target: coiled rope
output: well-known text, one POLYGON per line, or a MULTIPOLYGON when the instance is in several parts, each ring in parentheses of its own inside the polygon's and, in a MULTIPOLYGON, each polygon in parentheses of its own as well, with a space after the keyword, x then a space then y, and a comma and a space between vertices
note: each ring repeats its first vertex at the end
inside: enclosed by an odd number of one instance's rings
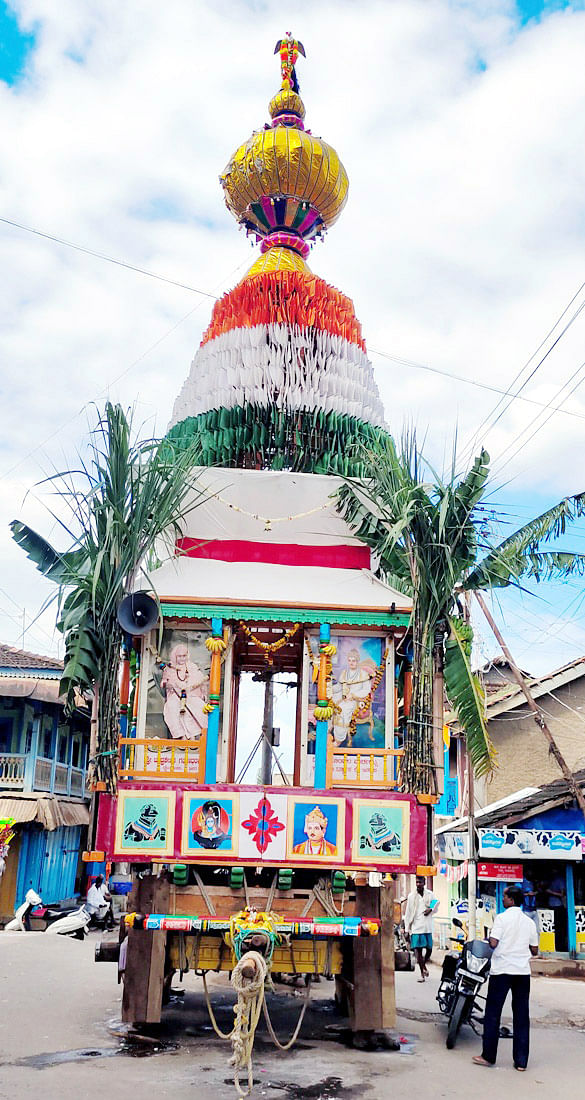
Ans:
POLYGON ((291 1037, 286 1044, 281 1043, 274 1030, 265 1000, 265 981, 268 971, 266 960, 259 952, 249 951, 244 954, 232 971, 231 982, 237 994, 237 1001, 234 1007, 234 1026, 229 1033, 222 1031, 218 1024, 211 1005, 205 971, 202 975, 208 1013, 214 1030, 218 1037, 232 1043, 232 1055, 229 1063, 234 1069, 234 1084, 239 1098, 250 1097, 253 1087, 252 1055, 255 1033, 263 1009, 269 1035, 276 1046, 283 1051, 289 1050, 297 1039, 310 1000, 311 984, 307 983, 307 991, 299 1019, 291 1037), (240 1082, 240 1075, 247 1070, 247 1087, 245 1092, 240 1082), (253 974, 248 973, 253 966, 253 974))

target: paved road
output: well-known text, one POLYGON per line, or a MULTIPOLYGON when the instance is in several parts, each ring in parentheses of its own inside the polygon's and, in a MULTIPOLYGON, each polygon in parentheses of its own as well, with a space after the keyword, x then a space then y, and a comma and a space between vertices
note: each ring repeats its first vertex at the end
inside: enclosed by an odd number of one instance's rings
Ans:
MULTIPOLYGON (((175 1100, 232 1100, 235 1096, 228 1064, 229 1049, 210 1030, 199 981, 188 974, 184 980, 185 995, 171 1005, 160 1038, 178 1043, 177 1050, 140 1058, 119 1053, 120 993, 113 964, 93 964, 94 935, 84 943, 40 934, 0 934, 0 1099, 94 1100, 102 1096, 112 1100, 140 1100, 144 1097, 171 1097, 175 1100)), ((581 1086, 585 1053, 585 992, 582 983, 540 978, 534 981, 532 1051, 529 1072, 520 1076, 511 1067, 511 1041, 502 1039, 500 1064, 496 1070, 484 1070, 470 1064, 479 1042, 470 1032, 463 1033, 454 1052, 445 1050, 445 1023, 434 1013, 438 970, 433 968, 429 983, 418 985, 414 974, 397 974, 399 1034, 416 1035, 411 1053, 357 1052, 343 1045, 342 1025, 331 1004, 332 984, 319 984, 299 1042, 288 1055, 275 1051, 262 1027, 256 1039, 254 1100, 387 1100, 402 1095, 492 1100, 496 1090, 520 1100, 574 1093, 581 1086)), ((302 1002, 283 987, 271 1000, 274 1022, 284 1038, 292 1029, 302 1002)), ((221 1024, 230 1027, 232 999, 223 977, 216 981, 213 997, 221 1024)))

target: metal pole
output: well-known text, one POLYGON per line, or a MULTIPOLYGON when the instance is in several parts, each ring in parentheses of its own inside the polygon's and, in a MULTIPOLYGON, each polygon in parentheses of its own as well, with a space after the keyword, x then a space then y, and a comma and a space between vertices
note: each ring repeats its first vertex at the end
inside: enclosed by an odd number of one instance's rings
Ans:
POLYGON ((477 934, 476 904, 477 882, 477 868, 475 856, 475 820, 474 803, 475 799, 473 767, 469 751, 467 755, 468 783, 468 842, 469 846, 468 869, 468 940, 474 940, 477 934))
POLYGON ((261 781, 262 785, 270 785, 272 780, 272 738, 273 716, 273 677, 272 673, 266 673, 264 711, 262 730, 262 749, 261 772, 261 781))

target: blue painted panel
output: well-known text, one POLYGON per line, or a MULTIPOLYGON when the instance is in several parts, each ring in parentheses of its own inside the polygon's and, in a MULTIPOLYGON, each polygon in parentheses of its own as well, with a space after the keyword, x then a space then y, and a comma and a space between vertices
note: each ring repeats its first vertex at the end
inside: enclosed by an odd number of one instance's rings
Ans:
POLYGON ((62 827, 51 832, 38 829, 27 829, 23 831, 17 879, 16 904, 20 905, 30 887, 39 893, 44 902, 56 902, 73 895, 81 840, 81 827, 62 827))
POLYGON ((538 814, 518 823, 518 827, 530 829, 547 829, 578 830, 583 831, 583 815, 577 807, 556 807, 545 812, 538 814))
POLYGON ((32 889, 40 893, 46 833, 42 829, 28 828, 23 831, 18 868, 16 894, 16 904, 20 905, 24 900, 28 890, 32 889))

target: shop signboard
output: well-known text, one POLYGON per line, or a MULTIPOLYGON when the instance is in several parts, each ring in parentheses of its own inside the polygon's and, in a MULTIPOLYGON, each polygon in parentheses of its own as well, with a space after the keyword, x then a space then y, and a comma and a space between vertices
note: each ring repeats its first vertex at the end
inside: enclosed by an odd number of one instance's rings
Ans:
POLYGON ((572 830, 555 830, 508 828, 499 828, 478 829, 480 857, 490 859, 497 858, 515 860, 527 860, 532 859, 565 861, 582 859, 582 835, 580 831, 572 830))
POLYGON ((469 858, 469 838, 467 833, 457 832, 450 833, 438 834, 436 840, 440 856, 445 859, 462 860, 469 858))
POLYGON ((524 877, 522 864, 483 862, 478 862, 477 867, 477 879, 511 882, 522 882, 524 877))

